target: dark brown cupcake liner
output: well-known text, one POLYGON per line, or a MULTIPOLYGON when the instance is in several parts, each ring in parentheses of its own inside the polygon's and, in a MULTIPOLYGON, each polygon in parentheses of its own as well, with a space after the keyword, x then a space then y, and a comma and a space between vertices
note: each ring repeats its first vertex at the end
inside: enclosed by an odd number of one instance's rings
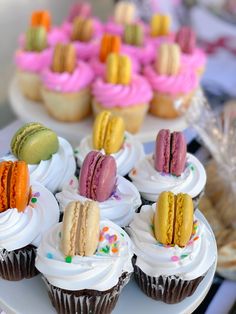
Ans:
MULTIPOLYGON (((134 265, 134 277, 136 282, 143 292, 149 297, 153 299, 158 301, 162 301, 169 304, 173 304, 178 303, 185 299, 193 294, 204 277, 205 276, 201 276, 195 279, 187 281, 182 279, 177 276, 166 276, 152 277, 145 274, 138 266, 134 265)), ((135 264, 135 259, 133 259, 133 263, 135 264)))
POLYGON ((84 290, 72 291, 67 290, 56 287, 50 284, 44 276, 43 279, 46 285, 48 290, 48 294, 52 304, 56 310, 58 314, 97 314, 107 314, 111 313, 115 306, 118 300, 120 294, 123 288, 128 282, 130 280, 131 274, 123 273, 118 282, 117 285, 110 289, 105 291, 90 290, 88 289, 84 290))
POLYGON ((39 273, 35 267, 36 247, 32 245, 27 246, 16 250, 11 251, 7 251, 6 249, 1 250, 0 255, 0 277, 6 280, 13 281, 17 281, 23 279, 28 279, 34 277, 39 273))

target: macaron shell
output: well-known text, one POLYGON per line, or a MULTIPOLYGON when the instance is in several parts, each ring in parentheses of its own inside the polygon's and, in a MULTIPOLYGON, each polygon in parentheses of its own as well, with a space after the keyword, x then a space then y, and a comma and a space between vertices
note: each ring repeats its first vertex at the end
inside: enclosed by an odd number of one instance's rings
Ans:
POLYGON ((170 141, 171 137, 170 130, 161 129, 159 132, 156 139, 156 144, 154 158, 154 165, 156 170, 160 172, 169 173, 170 155, 170 141))
POLYGON ((22 140, 18 149, 18 159, 24 161, 29 164, 38 164, 42 160, 46 160, 50 159, 53 154, 57 152, 59 148, 59 144, 57 135, 51 130, 46 128, 42 129, 36 130, 32 132, 22 140))
POLYGON ((179 246, 182 247, 186 246, 186 245, 190 239, 192 233, 193 223, 193 203, 191 198, 189 195, 180 193, 176 197, 176 212, 175 216, 174 237, 174 244, 179 246))
POLYGON ((73 73, 76 67, 77 63, 76 50, 74 46, 71 44, 69 44, 65 46, 64 51, 64 61, 63 59, 64 67, 63 72, 72 73, 73 73))
POLYGON ((119 58, 118 54, 114 53, 112 53, 108 55, 106 62, 106 81, 109 83, 113 84, 117 84, 118 82, 119 63, 119 58))
POLYGON ((99 150, 100 150, 103 148, 108 122, 110 118, 111 114, 111 112, 107 111, 103 111, 97 115, 94 123, 93 130, 93 148, 99 150))
POLYGON ((97 201, 102 202, 108 199, 111 195, 114 190, 116 182, 116 175, 117 169, 115 159, 111 156, 101 156, 97 162, 92 181, 91 192, 91 197, 92 199, 97 201))
POLYGON ((177 32, 175 41, 178 43, 183 53, 190 54, 192 54, 193 53, 196 46, 196 36, 194 31, 189 27, 183 27, 177 32))
POLYGON ((123 119, 120 117, 114 116, 112 117, 111 117, 107 126, 106 134, 104 144, 104 149, 106 154, 112 154, 118 152, 121 148, 124 141, 124 139, 125 125, 123 119))
POLYGON ((30 179, 29 172, 27 164, 23 161, 18 161, 13 163, 11 171, 10 183, 9 192, 9 200, 10 198, 9 208, 17 208, 19 212, 23 212, 25 209, 29 201, 30 195, 30 179))
POLYGON ((172 244, 173 234, 174 217, 175 213, 175 197, 173 193, 171 192, 162 192, 159 197, 158 200, 155 214, 153 223, 154 225, 154 234, 156 238, 160 243, 165 244, 172 244))
POLYGON ((9 208, 8 199, 8 176, 12 166, 12 162, 11 161, 5 162, 7 161, 4 161, 0 163, 0 212, 2 212, 9 208))
POLYGON ((118 84, 127 85, 129 85, 131 81, 132 66, 131 61, 129 57, 124 55, 120 55, 119 60, 118 78, 118 84))
POLYGON ((185 169, 187 150, 185 138, 182 132, 173 132, 172 136, 171 145, 171 159, 170 170, 171 174, 178 176, 180 176, 184 170, 185 169))
POLYGON ((99 152, 95 151, 92 151, 88 153, 84 160, 80 171, 79 182, 79 191, 80 195, 90 198, 91 192, 92 179, 94 174, 95 169, 98 159, 103 155, 99 152))

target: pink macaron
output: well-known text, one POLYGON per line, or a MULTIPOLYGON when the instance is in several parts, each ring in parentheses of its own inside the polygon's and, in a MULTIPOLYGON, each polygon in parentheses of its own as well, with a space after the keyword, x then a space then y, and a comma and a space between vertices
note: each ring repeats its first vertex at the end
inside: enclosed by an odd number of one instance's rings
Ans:
POLYGON ((180 176, 183 172, 185 168, 187 151, 186 142, 184 136, 182 132, 175 132, 171 133, 170 130, 162 129, 158 134, 156 140, 156 145, 154 157, 154 164, 155 168, 158 172, 169 173, 176 176, 180 176))
POLYGON ((182 52, 188 54, 192 54, 194 51, 196 47, 196 35, 192 28, 187 26, 185 26, 181 28, 180 29, 176 34, 175 41, 180 47, 182 52))
POLYGON ((111 196, 113 191, 115 190, 116 178, 117 169, 115 159, 111 156, 106 156, 99 152, 95 151, 91 151, 85 158, 81 168, 79 180, 79 191, 80 195, 87 197, 96 201, 102 202, 106 200, 111 196))

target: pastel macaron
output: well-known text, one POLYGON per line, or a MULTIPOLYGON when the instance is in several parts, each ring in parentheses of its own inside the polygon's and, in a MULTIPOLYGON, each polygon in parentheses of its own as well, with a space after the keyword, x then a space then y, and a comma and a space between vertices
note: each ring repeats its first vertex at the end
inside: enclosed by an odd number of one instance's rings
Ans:
POLYGON ((103 111, 98 114, 95 120, 93 128, 93 148, 99 150, 104 149, 106 154, 111 154, 115 153, 119 151, 124 141, 124 137, 125 127, 124 122, 122 118, 114 115, 108 111, 103 111))
POLYGON ((171 133, 169 129, 163 129, 159 131, 156 140, 156 144, 154 158, 154 165, 156 170, 160 172, 167 173, 171 173, 172 175, 179 176, 181 175, 185 168, 187 150, 185 138, 182 132, 175 132, 171 133))
POLYGON ((159 197, 153 223, 154 227, 154 233, 156 238, 160 243, 168 245, 177 245, 183 247, 187 244, 191 236, 193 228, 193 203, 191 197, 187 194, 180 193, 175 195, 171 192, 162 192, 159 197))
POLYGON ((42 160, 46 160, 50 159, 52 155, 58 151, 59 147, 58 137, 55 132, 41 124, 36 122, 37 123, 28 123, 21 127, 15 134, 12 139, 11 144, 11 150, 13 154, 20 160, 24 160, 28 164, 38 164, 42 160))
POLYGON ((111 156, 107 156, 97 151, 91 151, 85 158, 81 168, 79 180, 79 194, 96 201, 102 202, 108 199, 111 195, 115 188, 117 168, 115 159, 111 156))
POLYGON ((30 185, 29 172, 27 164, 23 161, 14 161, 16 162, 8 161, 4 161, 0 163, 0 212, 3 212, 10 208, 16 208, 20 212, 24 211, 29 201, 30 197, 30 185))
POLYGON ((61 244, 61 250, 65 256, 73 256, 77 255, 84 256, 89 256, 93 255, 97 248, 99 240, 100 216, 99 208, 97 203, 92 201, 86 201, 83 203, 78 201, 74 201, 69 203, 65 209, 63 219, 62 225, 61 244))

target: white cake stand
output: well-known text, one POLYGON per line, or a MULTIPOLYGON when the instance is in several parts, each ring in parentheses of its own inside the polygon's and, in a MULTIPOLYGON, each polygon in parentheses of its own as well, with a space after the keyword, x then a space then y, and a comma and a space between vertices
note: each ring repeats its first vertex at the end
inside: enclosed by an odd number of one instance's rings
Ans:
MULTIPOLYGON (((27 100, 21 93, 18 87, 16 77, 11 81, 9 92, 10 102, 13 110, 18 117, 24 122, 29 122, 36 121, 41 123, 51 128, 56 131, 59 135, 68 139, 72 144, 76 146, 82 138, 86 135, 91 133, 92 125, 92 119, 91 117, 81 122, 73 123, 67 123, 59 122, 50 117, 43 106, 43 105, 38 103, 27 100)), ((184 117, 168 120, 160 119, 150 115, 147 115, 144 122, 141 130, 136 136, 140 141, 145 142, 149 142, 155 140, 156 135, 159 130, 164 128, 168 128, 174 131, 182 131, 187 127, 187 123, 184 117)))
MULTIPOLYGON (((137 314, 141 314, 145 313, 150 314, 162 313, 167 314, 188 314, 193 312, 203 300, 208 292, 212 283, 216 268, 216 262, 211 268, 192 296, 187 298, 178 304, 171 305, 156 301, 149 298, 144 294, 141 291, 133 280, 125 287, 113 312, 115 314, 129 314, 133 313, 137 314)), ((3 280, 0 280, 0 309, 2 309, 8 314, 53 314, 55 311, 50 302, 43 282, 40 276, 38 276, 29 280, 24 280, 17 282, 11 282, 3 280)), ((202 214, 197 210, 197 214, 207 226, 212 233, 212 231, 208 223, 202 214)), ((216 242, 214 243, 216 253, 217 254, 216 242)))

